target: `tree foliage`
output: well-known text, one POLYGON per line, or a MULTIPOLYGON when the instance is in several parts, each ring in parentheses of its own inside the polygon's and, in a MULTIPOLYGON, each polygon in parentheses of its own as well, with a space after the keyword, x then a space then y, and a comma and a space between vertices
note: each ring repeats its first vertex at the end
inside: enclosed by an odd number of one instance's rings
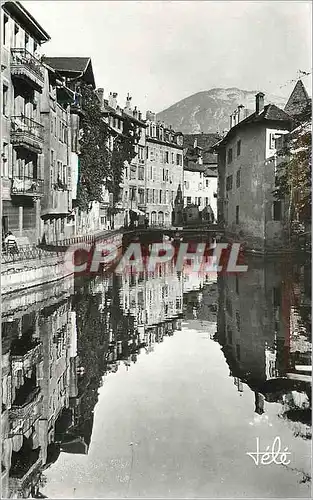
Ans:
POLYGON ((80 157, 78 187, 77 188, 77 202, 79 207, 84 210, 89 210, 92 201, 97 201, 101 202, 105 181, 110 174, 110 152, 108 146, 109 129, 103 118, 99 100, 93 89, 86 84, 82 84, 79 90, 82 96, 82 108, 83 112, 82 123, 82 135, 80 139, 80 146, 81 152, 80 157))
POLYGON ((302 120, 298 121, 297 126, 287 137, 285 141, 284 146, 278 154, 279 161, 277 171, 277 186, 274 192, 275 198, 284 202, 287 209, 286 214, 286 221, 288 225, 296 227, 309 221, 311 217, 311 120, 306 115, 302 120))
POLYGON ((113 203, 116 204, 119 198, 120 190, 120 185, 122 181, 125 162, 130 163, 132 159, 136 156, 135 145, 139 138, 137 129, 133 122, 125 115, 123 131, 123 134, 114 133, 104 119, 99 99, 92 87, 82 83, 79 89, 82 96, 82 108, 83 114, 81 127, 82 131, 80 142, 80 163, 78 184, 77 191, 77 204, 82 210, 86 210, 90 209, 92 202, 95 201, 101 202, 103 195, 103 188, 108 189, 109 193, 113 193, 113 203), (115 134, 113 151, 110 151, 109 144, 109 137, 115 134))
POLYGON ((117 135, 114 139, 114 144, 111 159, 111 176, 107 183, 107 186, 110 193, 113 193, 113 201, 112 214, 117 212, 116 204, 118 203, 120 195, 120 185, 123 179, 123 174, 125 166, 130 164, 137 154, 135 146, 138 142, 140 137, 140 132, 133 122, 124 114, 123 129, 123 133, 117 135))

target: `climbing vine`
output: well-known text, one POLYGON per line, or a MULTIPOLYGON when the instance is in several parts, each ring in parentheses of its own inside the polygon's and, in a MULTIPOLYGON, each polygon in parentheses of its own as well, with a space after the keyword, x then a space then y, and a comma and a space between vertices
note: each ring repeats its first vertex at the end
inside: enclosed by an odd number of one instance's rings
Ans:
POLYGON ((137 154, 135 145, 138 143, 140 136, 138 129, 131 119, 124 115, 123 126, 123 133, 118 135, 114 139, 114 144, 111 159, 111 177, 107 184, 109 192, 113 193, 113 207, 111 207, 111 213, 114 214, 118 212, 116 205, 120 198, 120 185, 123 179, 123 173, 126 165, 130 164, 137 154))
POLYGON ((80 139, 80 148, 81 152, 79 160, 79 176, 77 190, 77 204, 83 210, 89 210, 92 201, 97 201, 101 202, 102 198, 103 188, 105 181, 110 174, 110 152, 108 146, 109 129, 103 118, 99 100, 92 87, 85 84, 81 84, 79 91, 82 97, 82 106, 83 116, 81 120, 82 132, 80 139))
POLYGON ((301 231, 301 226, 305 226, 310 220, 311 216, 311 119, 305 116, 291 134, 289 134, 282 149, 279 154, 283 160, 278 164, 277 186, 274 192, 275 199, 284 201, 286 207, 286 223, 289 229, 289 234, 301 231))
POLYGON ((114 207, 119 200, 121 186, 120 185, 123 179, 123 174, 126 162, 130 163, 136 155, 135 145, 140 137, 137 128, 131 119, 124 115, 123 126, 123 134, 116 134, 113 138, 113 152, 109 148, 109 137, 114 134, 107 123, 104 121, 99 99, 92 87, 82 83, 79 89, 82 97, 82 106, 83 116, 81 120, 82 124, 82 131, 79 143, 81 152, 80 157, 79 176, 77 190, 77 205, 83 210, 89 210, 93 201, 102 202, 104 186, 113 196, 113 206, 110 211, 115 214, 118 210, 114 207))

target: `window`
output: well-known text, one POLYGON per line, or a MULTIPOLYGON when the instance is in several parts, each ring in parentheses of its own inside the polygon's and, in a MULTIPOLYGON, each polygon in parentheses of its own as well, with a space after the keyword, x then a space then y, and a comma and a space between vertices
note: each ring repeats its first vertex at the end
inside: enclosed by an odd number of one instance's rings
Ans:
POLYGON ((191 197, 189 196, 187 196, 187 205, 190 204, 191 204, 191 197))
POLYGON ((149 197, 149 188, 146 188, 146 203, 149 203, 150 202, 149 197))
POLYGON ((240 330, 240 315, 238 311, 236 311, 236 318, 237 328, 239 332, 240 330))
POLYGON ((2 112, 5 117, 8 117, 9 112, 8 105, 8 88, 4 83, 3 85, 3 97, 2 108, 2 112))
POLYGON ((189 181, 184 181, 184 185, 185 189, 189 189, 189 181))
POLYGON ((176 157, 176 164, 180 166, 182 165, 182 156, 181 154, 177 154, 176 157))
POLYGON ((238 344, 236 344, 236 350, 237 360, 240 361, 240 345, 238 344))
POLYGON ((276 134, 272 133, 270 133, 269 136, 269 149, 275 149, 276 147, 276 134))
POLYGON ((162 190, 160 190, 159 195, 159 202, 161 205, 162 201, 162 190))
POLYGON ((208 204, 208 197, 206 197, 205 200, 205 206, 208 206, 209 202, 208 204))
POLYGON ((138 155, 140 162, 143 162, 144 160, 144 147, 140 146, 139 145, 138 155))
POLYGON ((30 40, 29 36, 26 32, 25 35, 25 49, 29 51, 29 48, 30 40))
POLYGON ((241 176, 240 171, 240 169, 239 169, 236 174, 236 187, 239 188, 240 186, 241 179, 240 174, 241 176))
POLYGON ((4 142, 3 143, 3 148, 2 165, 2 169, 1 176, 6 177, 10 176, 9 175, 9 172, 8 167, 9 169, 8 154, 8 144, 4 142))
POLYGON ((239 205, 237 205, 236 208, 236 224, 239 224, 239 205))
POLYGON ((165 163, 169 163, 169 152, 167 151, 165 151, 165 163))
POLYGON ((19 26, 16 24, 15 23, 14 30, 14 42, 13 42, 15 49, 18 45, 18 40, 19 26))
POLYGON ((228 158, 228 164, 232 162, 233 157, 232 155, 233 151, 232 153, 232 149, 231 147, 228 151, 227 160, 228 158))
POLYGON ((54 117, 54 136, 57 137, 57 119, 58 118, 54 117))
POLYGON ((133 165, 131 165, 130 170, 130 179, 134 180, 135 179, 137 178, 137 167, 133 165))
POLYGON ((281 305, 281 288, 279 287, 274 287, 273 290, 273 303, 274 307, 280 307, 281 305))
POLYGON ((237 156, 240 156, 241 152, 241 140, 238 140, 237 143, 237 156))
POLYGON ((5 15, 4 14, 3 21, 3 45, 5 45, 7 41, 7 37, 8 21, 8 17, 5 15))
POLYGON ((156 195, 154 188, 152 191, 152 203, 155 203, 156 195))
POLYGON ((144 166, 139 166, 138 169, 138 179, 140 180, 144 180, 144 166))
POLYGON ((206 179, 205 184, 206 182, 206 187, 209 187, 209 179, 206 179))
POLYGON ((139 188, 138 191, 139 202, 140 204, 144 204, 144 190, 143 188, 139 188))
POLYGON ((231 175, 227 177, 226 182, 226 190, 228 191, 232 190, 232 182, 233 176, 231 175))
POLYGON ((280 221, 281 219, 282 212, 281 201, 274 201, 273 204, 273 220, 276 221, 280 221))
POLYGON ((174 153, 171 153, 171 161, 173 165, 174 163, 174 153))

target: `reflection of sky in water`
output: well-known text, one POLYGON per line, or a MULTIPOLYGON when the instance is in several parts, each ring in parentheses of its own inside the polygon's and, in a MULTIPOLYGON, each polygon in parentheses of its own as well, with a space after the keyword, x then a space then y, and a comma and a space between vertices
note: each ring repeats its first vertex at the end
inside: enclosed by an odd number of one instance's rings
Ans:
MULTIPOLYGON (((116 373, 105 376, 96 407, 92 438, 88 456, 61 454, 57 462, 45 472, 49 482, 43 492, 50 497, 78 497, 101 498, 148 497, 184 498, 191 497, 240 497, 244 498, 273 497, 308 497, 309 485, 300 483, 303 476, 300 471, 309 472, 310 442, 296 435, 297 423, 283 418, 284 402, 270 403, 265 400, 262 414, 255 413, 255 394, 247 385, 231 375, 219 343, 214 341, 217 329, 215 312, 215 321, 204 319, 211 304, 203 304, 206 288, 195 294, 195 277, 185 280, 189 284, 184 299, 184 317, 182 329, 155 346, 148 356, 143 349, 135 364, 127 369, 122 363, 116 373), (280 436, 283 447, 292 452, 290 465, 286 467, 275 464, 257 467, 246 453, 256 450, 256 437, 260 438, 261 447, 271 446, 276 436, 280 436)), ((305 402, 305 395, 294 392, 294 398, 305 402)))
MULTIPOLYGON (((40 418, 51 418, 49 411, 55 407, 56 417, 61 408, 70 405, 65 412, 65 421, 52 436, 67 452, 57 453, 43 473, 48 483, 39 490, 50 498, 116 498, 131 497, 198 498, 235 497, 243 498, 308 497, 309 483, 303 484, 310 467, 310 428, 308 424, 309 398, 304 385, 295 379, 308 377, 307 366, 311 348, 308 336, 310 317, 306 307, 302 308, 304 293, 297 282, 297 294, 273 267, 254 267, 245 276, 218 276, 210 273, 206 276, 176 274, 168 263, 149 275, 99 277, 84 288, 77 286, 73 302, 56 303, 38 322, 34 314, 24 319, 23 327, 28 333, 28 341, 11 343, 2 359, 9 368, 12 351, 31 346, 32 331, 36 333, 45 345, 46 359, 50 359, 50 373, 43 372, 42 393, 47 382, 49 390, 46 396, 50 410, 40 418), (277 435, 291 453, 291 463, 286 467, 275 464, 257 467, 246 453, 256 451, 257 436, 262 450, 271 445, 277 435), (69 388, 64 385, 64 372, 68 372, 69 388)), ((17 329, 15 323, 5 327, 7 343, 11 327, 17 329)), ((40 431, 39 440, 46 435, 40 431)))

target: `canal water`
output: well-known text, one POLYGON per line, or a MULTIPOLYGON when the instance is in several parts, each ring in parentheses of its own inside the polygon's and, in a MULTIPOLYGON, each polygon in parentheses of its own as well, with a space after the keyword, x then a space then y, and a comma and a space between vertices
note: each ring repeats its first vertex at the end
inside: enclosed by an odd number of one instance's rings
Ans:
POLYGON ((248 262, 248 272, 235 275, 177 273, 171 263, 162 264, 155 272, 78 278, 43 291, 32 298, 25 294, 21 300, 5 299, 2 328, 3 426, 2 481, 3 497, 96 498, 304 498, 310 497, 311 403, 311 287, 310 265, 288 261, 259 261, 255 259, 248 262), (285 456, 278 453, 263 465, 262 458, 248 453, 271 451, 275 438, 285 456))

